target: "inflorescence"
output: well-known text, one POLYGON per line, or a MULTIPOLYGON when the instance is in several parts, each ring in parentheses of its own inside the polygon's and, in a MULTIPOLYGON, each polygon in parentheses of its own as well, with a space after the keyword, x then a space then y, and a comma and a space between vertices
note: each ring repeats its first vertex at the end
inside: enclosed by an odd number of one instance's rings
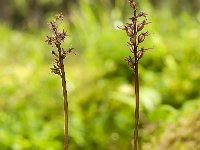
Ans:
POLYGON ((75 54, 73 51, 74 48, 70 48, 66 50, 63 50, 65 49, 61 47, 62 41, 63 43, 65 39, 68 35, 69 36, 64 30, 64 28, 61 32, 59 31, 58 30, 58 24, 61 23, 62 23, 64 17, 62 13, 61 13, 57 15, 56 14, 55 20, 52 21, 48 23, 50 28, 51 34, 50 36, 47 36, 47 41, 46 39, 47 44, 57 48, 57 51, 53 50, 52 51, 53 56, 54 54, 55 59, 54 64, 52 68, 50 68, 52 72, 56 74, 61 76, 61 68, 60 63, 62 58, 62 62, 66 57, 66 55, 70 53, 74 53, 75 54))
POLYGON ((130 5, 133 9, 134 10, 134 14, 133 17, 129 18, 132 21, 129 23, 125 23, 127 24, 121 27, 120 28, 120 29, 125 30, 130 40, 129 39, 128 45, 131 52, 132 53, 134 54, 132 58, 131 56, 125 58, 125 59, 128 63, 129 66, 133 69, 135 69, 135 63, 138 63, 141 58, 142 58, 144 54, 147 50, 151 49, 152 48, 148 48, 140 47, 142 48, 138 49, 139 46, 145 39, 149 34, 149 32, 142 32, 142 31, 146 25, 147 25, 151 22, 147 22, 147 16, 148 14, 142 11, 137 12, 137 6, 135 1, 133 0, 129 0, 130 5), (143 19, 140 23, 139 21, 139 17, 141 20, 141 18, 143 19))

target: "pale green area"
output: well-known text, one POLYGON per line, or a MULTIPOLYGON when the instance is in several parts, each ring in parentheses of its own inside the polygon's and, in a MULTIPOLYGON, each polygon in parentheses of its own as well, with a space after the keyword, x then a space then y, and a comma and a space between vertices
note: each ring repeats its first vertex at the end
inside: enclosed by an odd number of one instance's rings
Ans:
MULTIPOLYGON (((69 150, 126 150, 131 149, 131 141, 133 133, 134 113, 134 101, 133 74, 123 59, 130 54, 126 42, 129 40, 124 31, 118 30, 116 27, 127 21, 129 16, 131 16, 131 10, 120 1, 117 1, 115 8, 109 10, 109 5, 94 3, 91 8, 88 1, 81 1, 80 9, 71 8, 71 23, 65 22, 64 26, 71 35, 65 45, 72 45, 78 54, 77 56, 69 55, 65 63, 66 67, 67 80, 69 95, 69 133, 70 137, 69 144, 69 150)), ((177 129, 177 133, 182 133, 178 129, 188 130, 182 127, 181 117, 186 122, 190 122, 192 114, 199 109, 200 93, 200 71, 199 67, 200 61, 200 18, 198 14, 192 15, 185 11, 180 11, 180 13, 175 15, 173 11, 170 11, 173 5, 168 5, 155 10, 147 0, 140 3, 141 9, 149 13, 149 19, 152 23, 146 29, 152 34, 143 44, 148 47, 153 47, 153 49, 146 53, 140 62, 140 82, 141 86, 140 91, 141 100, 140 137, 140 144, 149 149, 154 150, 157 144, 161 143, 157 147, 164 150, 165 147, 171 150, 186 150, 183 148, 193 149, 198 138, 192 132, 193 125, 190 125, 191 131, 185 134, 183 141, 177 139, 175 144, 168 144, 172 146, 171 148, 162 144, 162 137, 166 135, 166 131, 176 133, 174 129, 171 131, 169 126, 174 124, 177 129), (188 141, 194 142, 188 146, 188 141), (184 147, 184 141, 187 146, 184 147)), ((51 73, 49 68, 51 67, 53 60, 51 53, 52 48, 45 43, 45 36, 49 33, 47 28, 34 29, 26 32, 12 29, 6 23, 1 23, 0 28, 0 110, 0 150, 62 150, 64 137, 63 132, 63 103, 61 85, 59 77, 51 73)), ((199 123, 195 123, 194 127, 199 128, 199 123)))

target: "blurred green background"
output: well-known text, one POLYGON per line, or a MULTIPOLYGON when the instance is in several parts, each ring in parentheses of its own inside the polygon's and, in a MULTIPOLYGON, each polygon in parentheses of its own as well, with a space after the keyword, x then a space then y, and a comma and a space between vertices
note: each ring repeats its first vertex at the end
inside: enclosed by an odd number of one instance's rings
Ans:
MULTIPOLYGON (((65 21, 63 25, 70 35, 64 46, 73 46, 78 54, 77 56, 69 55, 65 63, 69 96, 69 150, 131 150, 131 142, 133 134, 135 101, 134 97, 133 74, 123 59, 130 54, 127 44, 128 38, 124 31, 117 29, 117 27, 128 21, 133 12, 128 5, 128 1, 117 0, 28 0, 0 0, 0 7, 0 123, 0 150, 63 150, 64 132, 63 102, 61 84, 59 77, 51 73, 49 68, 52 66, 53 60, 51 53, 52 47, 46 45, 45 38, 49 33, 47 23, 56 14, 62 11, 65 15, 65 21)), ((144 0, 139 2, 140 9, 145 11, 149 14, 148 19, 153 23, 144 28, 152 34, 143 44, 147 47, 154 47, 140 60, 140 95, 141 99, 140 120, 140 149, 145 150, 200 150, 200 87, 200 0, 194 0, 167 0, 144 0)))

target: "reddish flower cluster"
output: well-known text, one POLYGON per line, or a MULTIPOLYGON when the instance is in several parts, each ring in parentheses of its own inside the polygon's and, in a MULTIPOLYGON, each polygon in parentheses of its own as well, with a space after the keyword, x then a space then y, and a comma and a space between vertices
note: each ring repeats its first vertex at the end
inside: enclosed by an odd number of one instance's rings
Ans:
POLYGON ((145 26, 146 25, 150 23, 151 22, 147 22, 147 13, 143 12, 144 11, 137 12, 136 6, 137 8, 136 2, 133 0, 129 0, 130 5, 133 9, 134 11, 134 15, 130 18, 129 18, 131 21, 131 23, 128 23, 124 26, 119 28, 125 30, 127 34, 130 39, 130 40, 128 43, 131 53, 135 54, 134 55, 134 57, 128 56, 130 57, 125 58, 125 59, 128 63, 130 67, 134 69, 134 64, 137 63, 138 63, 139 59, 141 59, 143 56, 144 52, 146 52, 149 48, 148 49, 142 48, 139 51, 138 48, 139 46, 145 39, 149 34, 150 33, 146 32, 141 32, 144 28, 145 26), (139 23, 139 18, 145 18, 140 22, 139 23), (135 58, 137 59, 134 59, 135 58))
POLYGON ((64 16, 62 14, 62 13, 58 15, 57 14, 55 20, 48 23, 49 24, 49 28, 50 28, 52 34, 50 35, 52 36, 47 36, 47 40, 45 41, 49 44, 47 45, 52 45, 52 47, 55 43, 55 46, 60 45, 64 40, 67 35, 65 31, 64 30, 61 32, 58 31, 58 21, 62 21, 64 16))
POLYGON ((47 36, 47 40, 46 41, 48 45, 55 46, 57 49, 57 51, 54 51, 53 49, 52 53, 55 57, 55 61, 54 64, 52 68, 50 68, 52 72, 61 76, 62 75, 61 68, 62 70, 61 65, 63 61, 66 57, 66 55, 73 52, 75 54, 73 51, 73 48, 68 48, 70 49, 64 50, 61 46, 61 45, 64 40, 66 36, 68 36, 64 30, 60 31, 58 31, 58 26, 59 22, 62 22, 64 17, 62 13, 57 15, 56 14, 55 20, 48 23, 51 32, 51 36, 47 36))

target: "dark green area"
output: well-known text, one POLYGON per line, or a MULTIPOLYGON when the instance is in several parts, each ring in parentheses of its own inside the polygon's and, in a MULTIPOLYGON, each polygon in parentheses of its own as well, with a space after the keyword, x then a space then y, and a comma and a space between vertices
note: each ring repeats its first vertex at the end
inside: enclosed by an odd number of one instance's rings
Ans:
MULTIPOLYGON (((70 137, 69 144, 69 150, 126 150, 131 149, 131 142, 133 134, 135 101, 134 97, 133 74, 123 59, 130 54, 127 44, 128 39, 124 31, 118 30, 117 27, 127 21, 132 12, 127 3, 121 0, 109 1, 104 0, 96 1, 83 0, 69 3, 62 5, 62 1, 43 0, 37 1, 39 6, 35 8, 42 9, 35 12, 26 0, 12 1, 10 17, 2 17, 0 28, 0 109, 0 150, 63 150, 64 132, 63 102, 60 78, 49 72, 53 61, 51 53, 52 48, 45 44, 45 36, 49 34, 46 22, 63 9, 66 17, 63 26, 70 34, 65 46, 73 46, 78 54, 77 56, 69 55, 65 63, 66 67, 67 81, 69 93, 69 133, 70 137), (40 19, 35 18, 41 10, 40 19), (13 13, 19 17, 13 17, 13 13)), ((140 135, 140 143, 143 149, 190 150, 198 146, 199 112, 195 112, 200 108, 200 71, 199 67, 200 61, 200 32, 199 28, 200 20, 200 15, 198 11, 198 3, 194 0, 189 4, 185 1, 176 8, 177 4, 173 1, 161 2, 144 0, 139 3, 140 9, 145 11, 149 14, 148 18, 152 23, 146 28, 151 34, 145 42, 144 47, 154 47, 146 53, 140 62, 140 82, 141 86, 140 93, 141 100, 140 135), (173 145, 170 141, 174 141, 173 145)), ((1 16, 8 16, 9 14, 1 14, 1 16)))

